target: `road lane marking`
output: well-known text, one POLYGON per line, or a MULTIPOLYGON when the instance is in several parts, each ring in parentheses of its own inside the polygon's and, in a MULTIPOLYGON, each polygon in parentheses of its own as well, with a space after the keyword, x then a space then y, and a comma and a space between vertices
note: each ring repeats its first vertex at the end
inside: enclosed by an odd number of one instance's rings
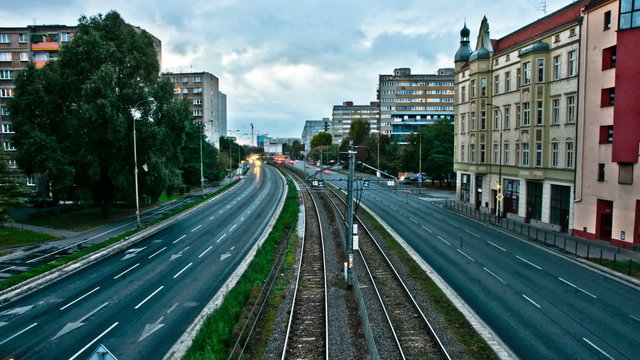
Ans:
POLYGON ((191 230, 191 232, 193 232, 197 230, 202 227, 202 225, 198 225, 197 227, 191 230))
POLYGON ((98 290, 101 287, 96 287, 96 288, 83 295, 75 300, 60 308, 60 310, 63 310, 68 307, 79 301, 85 297, 98 290))
POLYGON ((0 270, 0 274, 2 272, 4 272, 11 269, 17 267, 15 266, 10 266, 10 267, 0 270))
POLYGON ((436 237, 448 245, 451 245, 448 241, 439 236, 436 237))
POLYGON ((167 247, 163 247, 163 248, 159 250, 153 254, 148 257, 149 259, 153 257, 159 253, 165 250, 166 248, 167 250, 167 247))
POLYGON ((480 238, 480 236, 470 231, 465 229, 465 231, 476 237, 480 238))
POLYGON ((490 241, 487 241, 489 244, 501 250, 506 252, 506 249, 490 241))
POLYGON ((31 325, 17 333, 1 342, 0 341, 0 345, 1 345, 20 335, 25 332, 37 325, 39 323, 35 323, 31 325))
POLYGON ((209 220, 213 220, 215 216, 211 216, 209 219, 209 220))
POLYGON ((500 281, 504 284, 507 285, 507 283, 502 279, 491 271, 485 267, 482 268, 489 273, 500 281))
POLYGON ((543 269, 539 266, 519 256, 515 256, 519 259, 536 268, 540 270, 541 270, 543 269))
POLYGON ((564 278, 558 278, 559 280, 576 289, 594 298, 596 298, 598 297, 588 292, 573 284, 568 281, 563 279, 564 278))
POLYGON ((418 222, 414 219, 410 217, 409 218, 410 220, 415 223, 418 224, 418 222))
POLYGON ((232 231, 236 228, 237 224, 234 224, 230 229, 229 231, 232 231))
POLYGON ((133 269, 140 265, 140 263, 138 263, 133 266, 129 268, 123 272, 119 274, 113 278, 114 280, 120 277, 128 272, 133 269))
POLYGON ((190 263, 181 270, 173 276, 174 279, 178 277, 181 273, 188 269, 193 263, 190 263))
POLYGON ((523 297, 538 308, 540 309, 542 307, 539 305, 528 297, 526 295, 522 294, 523 297))
POLYGON ((240 222, 241 222, 245 219, 244 215, 242 218, 241 216, 240 222))
POLYGON ((605 356, 609 359, 613 360, 613 357, 612 357, 604 351, 587 339, 585 338, 582 339, 605 356))
POLYGON ((165 287, 163 286, 161 286, 151 294, 148 296, 141 302, 136 306, 135 305, 134 309, 138 309, 141 306, 152 297, 156 294, 162 289, 165 287))
POLYGON ((640 318, 635 317, 635 316, 630 314, 629 316, 637 321, 639 321, 640 323, 640 318))
POLYGON ((472 261, 476 261, 475 260, 465 253, 459 249, 456 249, 457 251, 472 261))
POLYGON ((183 239, 187 236, 186 235, 182 235, 181 237, 174 241, 173 242, 174 244, 183 239))
POLYGON ((216 242, 217 243, 221 241, 224 237, 226 237, 227 234, 226 233, 222 235, 216 242))
POLYGON ((212 246, 210 246, 198 256, 200 258, 206 254, 206 253, 212 249, 212 246))
POLYGON ((52 338, 55 339, 68 333, 84 325, 84 321, 96 313, 109 304, 109 302, 105 302, 100 306, 92 311, 91 312, 75 322, 69 323, 52 338))
POLYGON ((111 330, 120 323, 116 322, 104 331, 88 344, 70 358, 69 360, 73 360, 79 356, 79 355, 96 342, 111 330))
POLYGON ((223 213, 223 210, 219 210, 221 211, 218 211, 218 213, 223 213))
POLYGON ((429 229, 424 226, 421 227, 430 233, 432 233, 432 230, 429 229))

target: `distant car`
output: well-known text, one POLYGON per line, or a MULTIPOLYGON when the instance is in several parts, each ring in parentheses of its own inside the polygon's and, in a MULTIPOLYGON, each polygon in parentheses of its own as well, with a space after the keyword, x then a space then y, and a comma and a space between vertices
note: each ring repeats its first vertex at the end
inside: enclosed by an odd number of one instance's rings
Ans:
POLYGON ((400 182, 404 184, 413 183, 417 183, 418 181, 418 177, 416 176, 414 177, 404 177, 400 182))
POLYGON ((33 195, 26 198, 26 202, 34 207, 39 208, 55 206, 59 205, 59 201, 53 198, 48 196, 43 196, 33 195))

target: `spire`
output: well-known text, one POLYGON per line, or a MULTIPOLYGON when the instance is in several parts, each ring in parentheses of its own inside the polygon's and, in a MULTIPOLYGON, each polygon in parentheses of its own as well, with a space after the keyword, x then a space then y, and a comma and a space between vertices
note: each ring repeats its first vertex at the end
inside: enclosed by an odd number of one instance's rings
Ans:
POLYGON ((484 16, 481 23, 479 31, 476 45, 476 49, 471 55, 469 59, 471 61, 478 59, 488 59, 493 51, 493 49, 490 37, 488 19, 484 16))
POLYGON ((470 35, 470 30, 467 28, 465 20, 464 26, 460 32, 460 46, 454 57, 454 62, 467 62, 472 52, 470 45, 469 37, 470 35))

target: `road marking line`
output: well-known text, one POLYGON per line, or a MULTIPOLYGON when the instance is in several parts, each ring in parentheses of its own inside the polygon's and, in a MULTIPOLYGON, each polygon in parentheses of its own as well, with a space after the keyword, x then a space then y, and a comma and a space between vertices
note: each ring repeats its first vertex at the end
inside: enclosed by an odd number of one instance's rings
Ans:
POLYGON ((0 270, 0 274, 2 272, 4 272, 11 269, 15 267, 16 266, 11 266, 2 270, 0 270))
POLYGON ((176 274, 172 277, 175 279, 177 277, 183 272, 190 267, 193 263, 190 263, 186 266, 176 274))
POLYGON ((439 236, 436 237, 448 245, 452 245, 450 243, 441 237, 439 236))
POLYGON ((187 236, 186 235, 182 235, 181 237, 174 241, 173 242, 174 244, 183 239, 187 236))
POLYGON ((159 250, 153 254, 148 257, 149 259, 153 257, 159 253, 165 250, 166 248, 167 250, 167 247, 163 247, 163 248, 159 250))
POLYGON ((209 219, 209 220, 213 220, 215 216, 211 216, 209 219))
POLYGON ((79 356, 79 355, 96 342, 102 337, 120 323, 116 322, 112 325, 106 330, 99 335, 93 340, 74 355, 68 360, 73 360, 79 356))
POLYGON ((63 310, 68 307, 79 301, 85 297, 98 290, 101 287, 96 287, 96 288, 83 295, 75 300, 60 308, 60 310, 63 310))
POLYGON ((414 219, 410 217, 409 218, 410 220, 415 223, 418 224, 418 222, 414 219))
POLYGON ((594 344, 587 339, 585 338, 582 339, 586 342, 601 353, 608 358, 613 360, 613 357, 612 357, 604 351, 594 344))
POLYGON ((629 315, 630 317, 640 322, 640 318, 638 318, 632 315, 629 315))
POLYGON ((245 216, 241 217, 240 221, 242 221, 246 218, 244 217, 245 216))
POLYGON ((113 278, 114 280, 125 274, 131 270, 135 268, 141 264, 139 263, 137 263, 137 264, 131 267, 123 272, 119 274, 113 278))
POLYGON ((212 249, 212 246, 208 246, 210 247, 208 248, 199 255, 199 259, 200 258, 205 255, 208 251, 212 249))
POLYGON ((543 269, 539 266, 519 256, 515 256, 519 259, 536 268, 540 270, 541 270, 543 269))
POLYGON ((542 307, 535 302, 526 296, 527 295, 522 294, 523 297, 538 308, 540 308, 542 307))
POLYGON ((1 342, 0 341, 0 345, 1 345, 20 335, 25 332, 37 325, 39 323, 35 323, 31 325, 17 333, 1 342))
POLYGON ((138 309, 141 306, 158 292, 165 287, 163 286, 161 286, 151 294, 136 306, 135 305, 134 309, 138 309))
POLYGON ((596 298, 598 297, 586 291, 571 283, 566 280, 565 280, 561 278, 557 278, 560 280, 570 286, 573 287, 578 290, 594 298, 596 298))
POLYGON ((197 230, 201 227, 202 227, 202 225, 198 225, 197 227, 191 230, 191 232, 193 232, 197 230))
POLYGON ((502 279, 491 271, 485 267, 483 267, 484 270, 488 272, 493 276, 503 283, 503 284, 507 285, 507 283, 502 279))
POLYGON ((218 213, 223 213, 223 210, 219 210, 221 211, 218 211, 218 213))
POLYGON ((424 226, 421 227, 430 233, 432 233, 432 230, 429 229, 424 226))
POLYGON ((237 224, 234 224, 230 229, 229 231, 232 231, 236 228, 237 224))
POLYGON ((226 233, 222 235, 216 242, 217 243, 221 241, 224 237, 226 237, 227 234, 226 233))
POLYGON ((459 249, 455 249, 459 252, 466 257, 472 261, 476 261, 475 260, 465 253, 459 249))
POLYGON ((506 252, 506 249, 490 241, 487 241, 489 244, 501 250, 506 252))
POLYGON ((480 238, 481 237, 476 234, 470 231, 465 229, 465 231, 476 237, 480 238))

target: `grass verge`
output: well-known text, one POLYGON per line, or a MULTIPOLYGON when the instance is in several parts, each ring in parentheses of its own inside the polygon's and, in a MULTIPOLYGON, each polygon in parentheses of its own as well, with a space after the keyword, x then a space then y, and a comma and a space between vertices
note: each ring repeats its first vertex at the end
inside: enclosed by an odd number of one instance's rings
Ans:
POLYGON ((108 219, 104 219, 101 214, 101 210, 98 206, 93 208, 79 209, 50 215, 39 218, 30 219, 24 222, 30 225, 46 227, 70 231, 79 232, 91 229, 128 216, 132 215, 132 209, 128 208, 114 207, 112 210, 112 216, 108 219))
POLYGON ((640 263, 627 261, 616 261, 605 259, 595 258, 591 257, 586 259, 594 263, 599 264, 615 271, 635 278, 640 279, 640 263))
POLYGON ((294 226, 297 219, 299 201, 295 187, 292 181, 288 179, 288 193, 282 211, 269 235, 235 286, 225 297, 220 307, 207 317, 184 358, 190 360, 205 359, 209 360, 216 359, 226 359, 230 350, 234 343, 233 329, 238 321, 254 287, 259 286, 264 282, 268 275, 280 242, 285 240, 285 235, 294 226))
POLYGON ((92 245, 77 252, 63 257, 48 263, 33 268, 23 273, 18 274, 0 281, 0 291, 2 291, 19 284, 27 280, 45 273, 59 267, 67 264, 72 261, 97 251, 135 234, 149 227, 165 220, 195 206, 200 203, 225 191, 238 183, 241 180, 236 180, 218 190, 202 199, 197 200, 171 212, 149 223, 138 229, 135 229, 113 237, 100 243, 92 245))
POLYGON ((499 358, 491 348, 469 323, 462 313, 458 310, 437 285, 413 259, 399 243, 388 233, 384 227, 367 212, 363 209, 360 210, 366 220, 375 230, 379 234, 384 238, 389 248, 395 255, 403 265, 407 267, 408 273, 412 279, 423 291, 436 311, 441 315, 456 338, 465 347, 465 353, 470 359, 489 360, 494 360, 499 358))
POLYGON ((48 234, 27 230, 23 230, 15 228, 5 227, 0 226, 0 249, 26 245, 35 243, 39 243, 58 239, 59 237, 48 234))

